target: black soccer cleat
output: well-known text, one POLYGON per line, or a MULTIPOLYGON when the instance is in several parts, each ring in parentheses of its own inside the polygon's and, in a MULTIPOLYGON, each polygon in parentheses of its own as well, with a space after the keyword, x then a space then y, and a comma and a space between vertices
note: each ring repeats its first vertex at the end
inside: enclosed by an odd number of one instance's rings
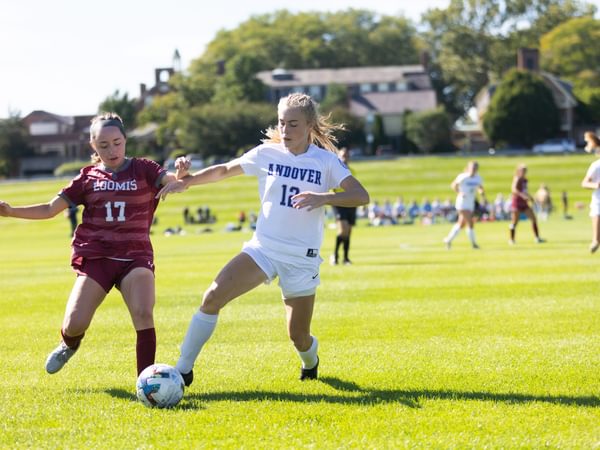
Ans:
POLYGON ((191 371, 185 374, 180 372, 183 379, 186 387, 190 386, 193 381, 193 370, 189 370, 191 371))
POLYGON ((301 374, 299 379, 302 381, 305 380, 313 379, 313 380, 318 378, 318 373, 319 359, 317 356, 317 361, 316 365, 312 368, 310 369, 302 368, 301 370, 301 374))

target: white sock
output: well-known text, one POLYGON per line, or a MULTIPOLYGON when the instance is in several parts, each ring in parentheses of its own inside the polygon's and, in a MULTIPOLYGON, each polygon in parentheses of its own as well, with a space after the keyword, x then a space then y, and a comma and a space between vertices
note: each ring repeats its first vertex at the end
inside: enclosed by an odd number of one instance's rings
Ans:
POLYGON ((474 229, 469 227, 467 227, 466 232, 467 235, 473 245, 476 245, 474 229))
POLYGON ((216 326, 218 315, 211 315, 198 311, 192 318, 186 334, 180 349, 181 354, 176 366, 180 373, 189 373, 193 368, 195 362, 203 346, 211 336, 216 326))
POLYGON ((302 367, 306 369, 306 368, 311 369, 315 367, 318 360, 317 356, 318 342, 316 337, 312 336, 312 342, 311 346, 307 351, 303 352, 297 351, 302 361, 302 367))
POLYGON ((459 224, 457 222, 452 228, 449 233, 445 240, 446 242, 450 242, 456 237, 459 232, 461 228, 459 224))

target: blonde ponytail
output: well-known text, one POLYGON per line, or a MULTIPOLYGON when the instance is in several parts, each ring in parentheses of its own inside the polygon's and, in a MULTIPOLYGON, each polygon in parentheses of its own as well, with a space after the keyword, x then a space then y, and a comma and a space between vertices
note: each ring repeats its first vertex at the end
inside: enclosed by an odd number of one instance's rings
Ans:
MULTIPOLYGON (((335 124, 330 121, 330 114, 326 116, 320 115, 318 111, 318 104, 309 96, 305 94, 294 93, 280 99, 278 109, 283 107, 300 109, 305 116, 309 125, 311 131, 310 138, 310 142, 320 147, 335 153, 338 151, 337 146, 338 141, 334 134, 337 131, 342 131, 347 130, 343 124, 335 124)), ((262 140, 263 143, 281 143, 282 141, 278 127, 270 127, 263 133, 268 137, 262 140)))

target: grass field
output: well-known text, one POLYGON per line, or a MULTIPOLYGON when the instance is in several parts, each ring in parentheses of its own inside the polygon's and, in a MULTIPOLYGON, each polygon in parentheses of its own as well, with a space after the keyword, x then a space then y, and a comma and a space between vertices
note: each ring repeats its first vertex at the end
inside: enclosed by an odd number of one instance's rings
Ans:
MULTIPOLYGON (((463 232, 450 252, 440 243, 451 224, 371 228, 360 222, 353 235, 352 266, 323 266, 312 332, 320 338, 320 381, 298 382, 299 361, 286 336, 284 313, 276 286, 262 286, 224 308, 215 334, 199 358, 194 383, 174 410, 149 410, 135 400, 135 335, 121 298, 113 291, 101 306, 79 352, 60 373, 50 376, 43 371, 46 355, 57 343, 64 308, 74 277, 69 267, 68 221, 63 216, 41 222, 0 218, 0 358, 5 376, 0 393, 0 448, 541 448, 600 448, 600 305, 596 288, 600 275, 599 255, 591 256, 587 249, 592 228, 586 210, 572 210, 573 220, 564 220, 559 213, 539 225, 547 243, 534 245, 529 222, 519 223, 516 246, 508 247, 506 222, 477 224, 476 230, 482 250, 472 251, 463 232)), ((222 265, 238 251, 249 232, 224 233, 225 222, 233 221, 239 210, 256 210, 257 197, 254 179, 241 177, 212 186, 199 187, 161 203, 153 240, 156 252, 158 361, 175 364, 183 334, 204 290, 222 265), (220 219, 211 233, 197 233, 192 228, 186 236, 164 236, 159 230, 181 223, 181 208, 209 204, 220 219)), ((449 183, 467 160, 451 157, 359 162, 353 165, 374 199, 449 196, 449 183)), ((479 161, 489 198, 509 191, 512 172, 518 161, 529 163, 531 189, 548 182, 557 204, 559 191, 568 190, 572 203, 588 201, 590 193, 578 187, 591 157, 484 158, 479 161)), ((0 198, 16 205, 49 200, 67 181, 0 183, 0 198)), ((325 258, 331 250, 335 233, 328 228, 322 252, 325 258)))

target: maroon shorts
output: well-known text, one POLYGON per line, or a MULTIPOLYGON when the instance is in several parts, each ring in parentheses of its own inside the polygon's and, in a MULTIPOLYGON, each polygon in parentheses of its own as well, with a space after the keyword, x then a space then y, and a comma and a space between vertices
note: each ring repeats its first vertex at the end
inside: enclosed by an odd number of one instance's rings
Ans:
POLYGON ((89 277, 98 283, 107 293, 115 286, 120 290, 120 284, 125 276, 130 273, 133 269, 140 267, 146 268, 150 270, 154 273, 154 265, 152 259, 148 258, 139 258, 129 261, 122 261, 105 258, 94 258, 74 257, 71 264, 78 276, 85 276, 89 277))
POLYGON ((517 203, 513 203, 512 206, 512 211, 522 213, 528 210, 529 209, 529 205, 527 203, 523 203, 519 202, 517 203))

